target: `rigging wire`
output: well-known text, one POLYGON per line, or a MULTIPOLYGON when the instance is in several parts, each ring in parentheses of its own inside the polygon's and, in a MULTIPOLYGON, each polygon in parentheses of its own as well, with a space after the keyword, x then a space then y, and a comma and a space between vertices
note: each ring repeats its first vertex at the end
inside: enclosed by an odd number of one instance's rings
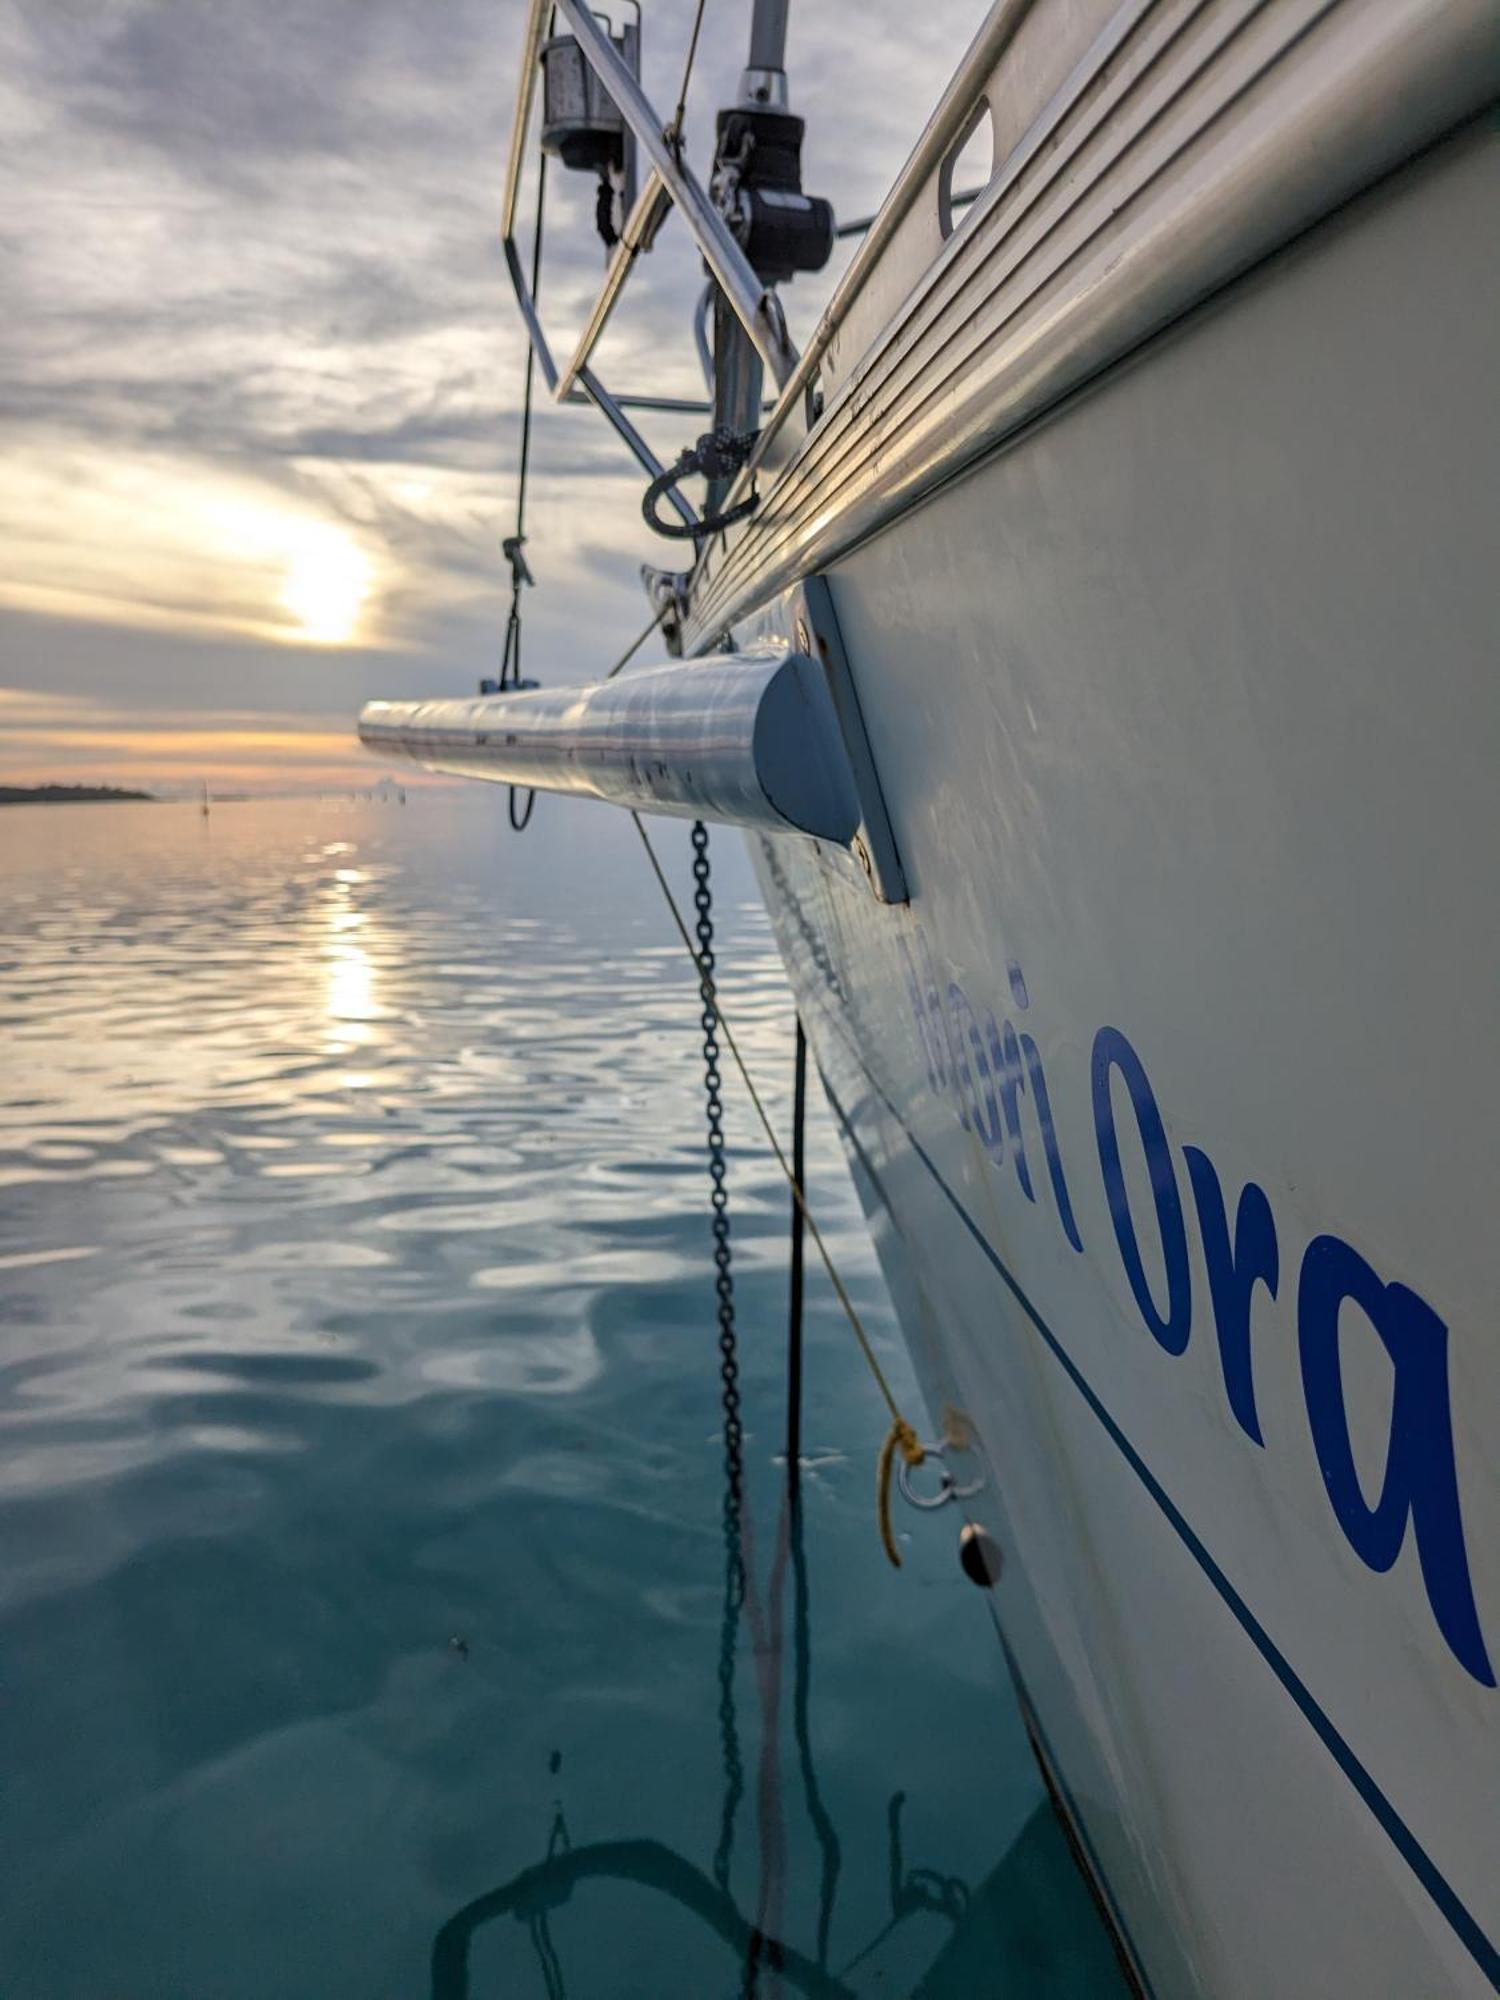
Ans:
POLYGON ((689 85, 694 65, 705 8, 705 0, 697 0, 697 4, 675 111, 664 135, 674 151, 680 149, 682 141, 682 128, 689 85))
MULTIPOLYGON (((517 505, 517 537, 524 537, 525 508, 529 469, 536 355, 534 343, 528 338, 524 383, 522 434, 518 470, 517 505)), ((547 156, 542 152, 539 162, 531 273, 531 294, 534 307, 538 301, 543 244, 547 164, 547 156)))
POLYGON ((661 625, 672 606, 669 600, 660 605, 648 623, 603 676, 605 680, 612 679, 625 667, 655 630, 661 625))
MULTIPOLYGON (((515 532, 503 545, 511 566, 511 600, 499 678, 500 691, 520 686, 521 680, 522 623, 521 592, 533 581, 524 557, 526 500, 529 470, 536 358, 534 343, 528 338, 524 377, 515 532)), ((531 267, 531 296, 534 303, 538 299, 543 245, 547 159, 543 152, 539 166, 531 267)), ((509 787, 508 814, 513 831, 522 832, 529 823, 535 806, 535 789, 526 789, 524 808, 518 804, 521 788, 509 787)))

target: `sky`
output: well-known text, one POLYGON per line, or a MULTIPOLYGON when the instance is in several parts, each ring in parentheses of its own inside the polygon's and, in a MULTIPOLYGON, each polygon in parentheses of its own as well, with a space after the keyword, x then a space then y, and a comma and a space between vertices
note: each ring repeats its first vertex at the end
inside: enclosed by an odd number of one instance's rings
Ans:
MULTIPOLYGON (((383 774, 351 735, 366 697, 465 693, 497 665, 509 592, 499 540, 512 529, 525 346, 501 264, 496 226, 525 8, 516 0, 0 0, 0 783, 76 782, 261 791, 371 784, 383 774)), ((595 412, 555 406, 541 393, 534 436, 527 551, 538 585, 526 595, 526 670, 546 681, 583 681, 599 673, 646 621, 637 565, 680 560, 640 523, 641 474, 595 412)), ((982 17, 982 6, 863 0, 833 29, 830 9, 805 3, 793 15, 788 66, 794 108, 808 118, 803 181, 846 217, 876 208, 982 17)), ((630 286, 596 362, 612 389, 697 394, 690 311, 701 277, 683 226, 674 217, 630 286)), ((554 349, 569 349, 601 279, 604 253, 592 231, 593 184, 555 171, 549 178, 542 308, 554 349)), ((690 159, 705 177, 715 106, 731 99, 748 37, 748 1, 708 0, 686 124, 690 159)), ((690 0, 647 0, 644 84, 665 114, 675 98, 690 21, 690 0)), ((839 267, 784 294, 794 335, 808 331, 839 267)), ((664 459, 692 439, 693 418, 653 418, 640 425, 664 459)))

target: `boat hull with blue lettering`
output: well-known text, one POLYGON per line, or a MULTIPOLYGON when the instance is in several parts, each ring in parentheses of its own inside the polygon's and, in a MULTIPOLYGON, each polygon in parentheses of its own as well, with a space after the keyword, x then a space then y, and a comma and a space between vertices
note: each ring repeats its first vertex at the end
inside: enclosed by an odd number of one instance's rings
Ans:
MULTIPOLYGON (((882 904, 843 855, 795 837, 751 841, 765 894, 930 1406, 1004 1560, 994 1615, 1042 1755, 1144 1989, 1163 1996, 1470 1994, 1492 1990, 1500 1963, 1496 1662, 1500 1662, 1495 1020, 1500 954, 1492 885, 1500 682, 1493 669, 1495 459, 1481 408, 1496 301, 1494 257, 1474 258, 1494 192, 1493 139, 1464 130, 1267 261, 960 478, 832 564, 828 581, 911 900, 882 904)), ((740 629, 775 635, 774 607, 740 629)))
POLYGON ((682 574, 645 573, 676 665, 648 685, 459 703, 437 739, 421 708, 367 718, 373 746, 515 785, 594 791, 643 811, 687 809, 742 825, 961 1505, 1001 1552, 989 1602, 1037 1751, 1140 1990, 1164 2000, 1477 1995, 1500 1989, 1500 1400, 1495 759, 1500 751, 1493 330, 1500 321, 1494 0, 996 0, 800 355, 780 345, 780 308, 745 305, 715 386, 755 410, 767 352, 780 390, 682 574), (757 692, 785 680, 809 699, 804 723, 760 729, 757 692), (966 189, 968 144, 988 125, 992 164, 966 189))

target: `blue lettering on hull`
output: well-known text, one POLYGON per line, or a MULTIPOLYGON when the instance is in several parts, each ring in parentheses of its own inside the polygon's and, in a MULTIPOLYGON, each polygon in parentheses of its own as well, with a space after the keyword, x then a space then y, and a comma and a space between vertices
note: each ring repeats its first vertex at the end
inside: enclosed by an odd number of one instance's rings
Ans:
MULTIPOLYGON (((1316 1235, 1303 1251, 1296 1291, 1298 1357, 1310 1438, 1335 1521, 1352 1551, 1376 1574, 1393 1567, 1410 1531, 1433 1621, 1454 1657, 1478 1683, 1497 1685, 1476 1606, 1463 1528, 1452 1423, 1446 1324, 1427 1302, 1405 1285, 1385 1282, 1363 1256, 1335 1234, 1316 1235), (1380 1495, 1369 1501, 1357 1470, 1343 1386, 1341 1339, 1377 1338, 1394 1369, 1394 1391, 1380 1495)), ((1094 1038, 1090 1083, 1096 1153, 1117 1253, 1140 1319, 1154 1342, 1173 1358, 1187 1351, 1195 1325, 1188 1217, 1195 1218, 1222 1381, 1230 1412, 1248 1441, 1267 1447, 1256 1402, 1252 1321, 1257 1286, 1275 1300, 1281 1277, 1281 1248, 1271 1200, 1253 1180, 1240 1189, 1232 1226, 1220 1176, 1206 1150, 1190 1145, 1180 1149, 1192 1205, 1185 1204, 1162 1112, 1140 1056, 1121 1029, 1105 1025, 1094 1038), (1123 1129, 1132 1129, 1145 1158, 1149 1191, 1133 1207, 1119 1147, 1123 1129), (1144 1240, 1162 1274, 1160 1297, 1147 1276, 1144 1240)), ((990 1164, 1002 1173, 1008 1157, 1025 1200, 1036 1205, 1038 1183, 1027 1149, 1029 1125, 1059 1227, 1074 1251, 1083 1251, 1039 1047, 1027 1030, 974 1007, 958 981, 938 982, 924 939, 900 944, 929 1088, 980 1141, 990 1164)), ((1008 979, 1017 1013, 1030 1006, 1020 965, 1009 962, 1008 979)))

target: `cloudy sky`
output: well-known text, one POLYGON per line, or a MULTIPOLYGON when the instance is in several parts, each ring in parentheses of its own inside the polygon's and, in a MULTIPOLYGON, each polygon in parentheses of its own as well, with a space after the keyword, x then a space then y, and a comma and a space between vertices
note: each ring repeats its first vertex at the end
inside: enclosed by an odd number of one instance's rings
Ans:
MULTIPOLYGON (((507 596, 498 539, 510 530, 523 348, 503 277, 495 227, 524 9, 512 0, 0 0, 0 778, 262 788, 369 781, 373 767, 350 742, 351 718, 366 695, 464 692, 496 663, 507 596)), ((645 621, 635 566, 668 550, 639 523, 640 476, 597 415, 542 403, 533 452, 527 669, 550 681, 588 679, 645 621)), ((981 17, 981 6, 875 0, 841 9, 795 8, 789 62, 795 106, 808 117, 805 182, 848 216, 875 207, 981 17)), ((697 387, 689 320, 697 264, 675 220, 634 282, 598 364, 611 387, 692 394, 697 387)), ((569 346, 603 271, 587 181, 551 176, 543 302, 556 347, 569 346)), ((709 0, 687 127, 691 157, 703 167, 716 104, 730 97, 745 49, 749 0, 709 0)), ((645 83, 664 111, 676 96, 690 0, 647 0, 645 83)), ((810 325, 827 283, 800 281, 787 294, 794 333, 810 325)), ((689 439, 690 418, 643 424, 664 458, 689 439)))

